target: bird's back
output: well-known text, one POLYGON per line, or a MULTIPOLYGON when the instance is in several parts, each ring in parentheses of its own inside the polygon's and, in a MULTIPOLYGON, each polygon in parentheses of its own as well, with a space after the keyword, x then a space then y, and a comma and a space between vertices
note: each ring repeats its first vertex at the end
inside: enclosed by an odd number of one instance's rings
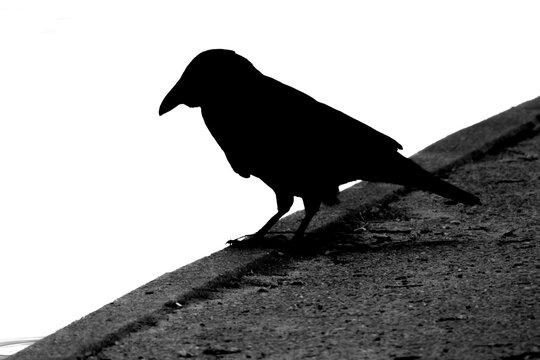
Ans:
POLYGON ((388 156, 392 156, 401 147, 396 141, 347 115, 326 105, 295 89, 262 74, 257 82, 240 88, 244 94, 237 94, 212 110, 202 110, 207 125, 226 154, 234 169, 234 163, 247 167, 250 174, 257 176, 272 187, 288 187, 296 195, 300 196, 307 191, 320 191, 321 187, 336 187, 340 184, 362 178, 362 167, 371 168, 388 156))

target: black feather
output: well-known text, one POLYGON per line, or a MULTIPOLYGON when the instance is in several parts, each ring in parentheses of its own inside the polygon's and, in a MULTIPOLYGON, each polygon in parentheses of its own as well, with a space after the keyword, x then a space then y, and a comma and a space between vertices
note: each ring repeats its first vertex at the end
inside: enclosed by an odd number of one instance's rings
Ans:
POLYGON ((276 221, 289 210, 294 196, 302 197, 306 210, 306 216, 295 236, 301 237, 322 202, 332 205, 338 203, 337 194, 339 185, 355 180, 365 180, 394 183, 420 188, 466 204, 479 204, 479 198, 437 178, 397 152, 402 146, 391 138, 339 111, 328 106, 297 90, 261 73, 246 59, 229 50, 207 50, 193 59, 178 82, 164 99, 160 107, 160 115, 181 104, 201 108, 204 120, 209 130, 224 152, 234 171, 243 177, 257 176, 275 191, 278 204, 278 212, 254 237, 262 237, 276 221))

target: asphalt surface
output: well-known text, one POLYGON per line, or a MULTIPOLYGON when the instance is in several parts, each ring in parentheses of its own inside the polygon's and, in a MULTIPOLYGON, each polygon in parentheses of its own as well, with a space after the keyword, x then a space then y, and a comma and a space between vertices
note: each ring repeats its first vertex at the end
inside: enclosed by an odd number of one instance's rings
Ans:
POLYGON ((177 359, 183 357, 241 359, 327 358, 332 359, 517 359, 540 358, 540 135, 483 160, 462 166, 449 176, 451 181, 480 195, 485 205, 470 207, 445 203, 445 199, 417 191, 365 215, 365 222, 342 224, 327 233, 317 234, 318 248, 315 254, 276 254, 276 263, 229 283, 229 289, 219 289, 207 299, 174 312, 154 326, 132 334, 89 359, 177 359))
MULTIPOLYGON (((343 194, 343 207, 327 209, 320 214, 302 246, 292 247, 278 235, 263 249, 227 249, 161 277, 63 329, 15 355, 11 359, 176 359, 187 358, 216 359, 540 359, 540 236, 540 143, 539 126, 540 100, 536 99, 473 128, 467 129, 437 143, 415 157, 424 166, 439 173, 451 182, 478 195, 484 204, 467 207, 424 192, 406 192, 396 187, 362 185, 343 194)), ((299 215, 294 215, 281 223, 281 229, 295 228, 299 215)))

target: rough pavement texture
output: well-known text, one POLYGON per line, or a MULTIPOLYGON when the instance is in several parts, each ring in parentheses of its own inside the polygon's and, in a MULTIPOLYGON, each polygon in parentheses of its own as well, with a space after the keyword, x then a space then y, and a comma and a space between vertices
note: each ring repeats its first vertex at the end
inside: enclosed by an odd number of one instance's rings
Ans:
POLYGON ((275 254, 275 263, 230 283, 228 289, 222 289, 202 300, 173 312, 154 326, 128 336, 89 359, 175 359, 193 357, 204 359, 291 359, 296 358, 363 359, 540 359, 540 135, 536 136, 480 161, 464 165, 448 176, 450 181, 479 195, 484 205, 471 207, 450 204, 439 196, 413 192, 387 205, 364 214, 364 222, 341 224, 327 233, 318 234, 310 240, 318 243, 316 252, 308 255, 275 254))
MULTIPOLYGON (((513 144, 537 132, 540 119, 530 121, 540 110, 539 98, 441 140, 414 157, 432 171, 447 171, 450 181, 479 195, 485 204, 474 208, 450 204, 435 195, 415 191, 403 197, 396 196, 396 187, 361 185, 347 190, 342 196, 342 207, 323 210, 310 229, 317 229, 307 240, 301 251, 261 249, 227 249, 160 277, 13 356, 13 359, 172 359, 192 357, 204 358, 385 358, 406 359, 429 358, 479 358, 524 359, 540 357, 538 289, 540 265, 538 258, 539 159, 538 136, 513 144), (498 153, 483 157, 488 149, 499 149, 498 153)), ((298 214, 281 221, 282 229, 297 226, 298 214)))

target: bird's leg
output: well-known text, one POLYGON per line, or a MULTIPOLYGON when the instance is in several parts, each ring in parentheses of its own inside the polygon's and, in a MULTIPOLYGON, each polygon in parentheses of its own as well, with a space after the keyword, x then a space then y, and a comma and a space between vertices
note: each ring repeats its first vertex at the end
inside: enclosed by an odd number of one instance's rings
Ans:
POLYGON ((305 209, 305 216, 302 221, 293 238, 293 241, 297 241, 301 240, 308 226, 312 219, 318 211, 320 207, 321 201, 316 198, 303 198, 303 201, 305 209))
POLYGON ((250 236, 245 240, 231 240, 226 242, 232 246, 241 246, 245 245, 249 242, 261 240, 270 229, 280 218, 288 212, 292 205, 294 201, 294 197, 292 195, 279 193, 276 192, 276 198, 278 209, 277 213, 269 219, 265 225, 254 234, 250 236))
POLYGON ((264 236, 277 221, 284 215, 288 212, 292 205, 294 201, 294 197, 292 195, 284 194, 280 194, 276 193, 276 198, 278 210, 276 214, 270 218, 266 224, 252 236, 252 238, 259 239, 264 237, 264 236))

